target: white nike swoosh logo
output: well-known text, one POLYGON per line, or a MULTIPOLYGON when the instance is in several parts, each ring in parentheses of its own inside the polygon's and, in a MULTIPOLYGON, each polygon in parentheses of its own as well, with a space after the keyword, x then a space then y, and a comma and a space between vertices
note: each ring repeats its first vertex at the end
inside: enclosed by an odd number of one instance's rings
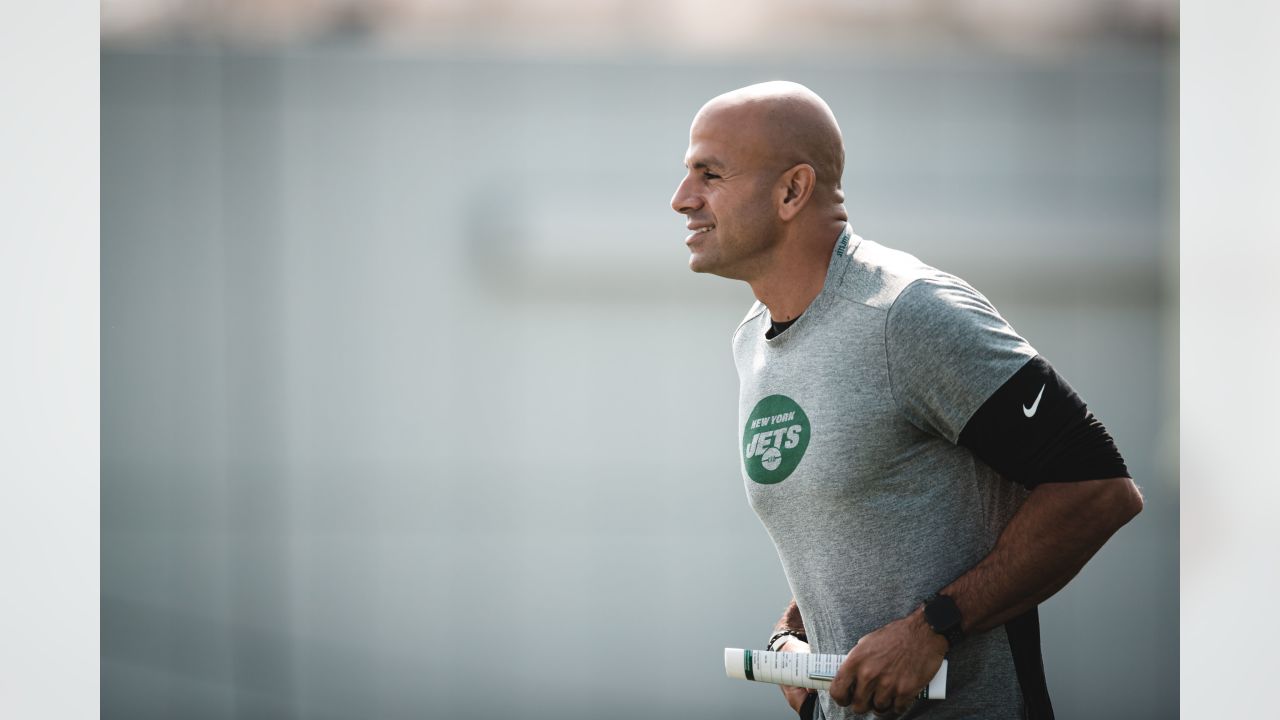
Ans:
POLYGON ((1043 384, 1035 400, 1030 407, 1023 406, 1024 415, 1028 418, 1033 417, 1036 412, 1045 388, 1043 384))

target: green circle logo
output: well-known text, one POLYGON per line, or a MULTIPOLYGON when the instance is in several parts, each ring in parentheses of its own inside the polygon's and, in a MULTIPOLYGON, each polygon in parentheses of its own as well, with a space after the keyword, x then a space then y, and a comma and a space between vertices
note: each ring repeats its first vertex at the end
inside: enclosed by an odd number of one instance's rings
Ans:
POLYGON ((761 484, 776 484, 786 479, 795 469, 801 460, 809 443, 810 425, 807 416, 795 401, 783 395, 771 395, 760 400, 751 413, 744 428, 743 437, 743 457, 747 474, 754 481, 761 484))

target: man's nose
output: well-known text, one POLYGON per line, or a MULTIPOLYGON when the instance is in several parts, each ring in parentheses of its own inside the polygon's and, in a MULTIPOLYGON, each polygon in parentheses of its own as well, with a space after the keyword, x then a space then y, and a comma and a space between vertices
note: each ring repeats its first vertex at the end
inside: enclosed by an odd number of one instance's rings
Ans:
POLYGON ((689 179, 687 176, 677 188, 671 200, 671 206, 675 212, 686 215, 700 208, 702 203, 700 198, 696 194, 691 192, 689 188, 689 179))

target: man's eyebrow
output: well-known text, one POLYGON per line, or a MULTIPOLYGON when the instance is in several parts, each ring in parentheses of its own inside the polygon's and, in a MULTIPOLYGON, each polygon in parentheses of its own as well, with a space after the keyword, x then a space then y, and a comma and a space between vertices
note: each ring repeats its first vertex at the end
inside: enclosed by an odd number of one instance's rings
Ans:
POLYGON ((686 167, 699 170, 713 169, 719 169, 723 167, 723 163, 719 160, 711 156, 710 158, 700 159, 694 162, 691 166, 686 162, 686 167))

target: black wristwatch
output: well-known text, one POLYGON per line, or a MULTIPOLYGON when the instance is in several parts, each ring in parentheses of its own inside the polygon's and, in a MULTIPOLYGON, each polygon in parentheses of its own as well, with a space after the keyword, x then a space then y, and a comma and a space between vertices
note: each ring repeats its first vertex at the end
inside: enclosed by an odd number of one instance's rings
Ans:
POLYGON ((948 641, 949 649, 954 647, 963 637, 961 614, 954 600, 950 596, 938 594, 925 601, 923 611, 925 619, 933 631, 945 637, 948 641))

